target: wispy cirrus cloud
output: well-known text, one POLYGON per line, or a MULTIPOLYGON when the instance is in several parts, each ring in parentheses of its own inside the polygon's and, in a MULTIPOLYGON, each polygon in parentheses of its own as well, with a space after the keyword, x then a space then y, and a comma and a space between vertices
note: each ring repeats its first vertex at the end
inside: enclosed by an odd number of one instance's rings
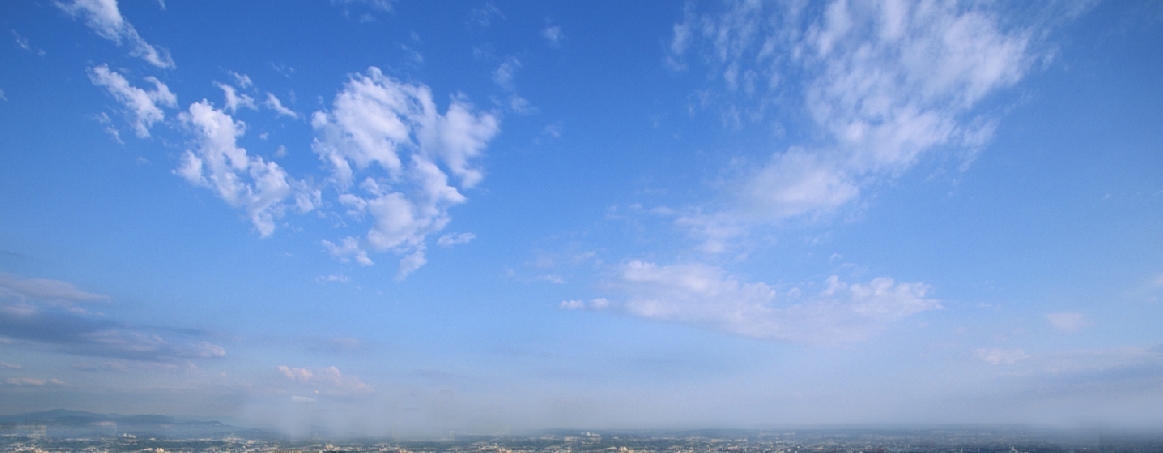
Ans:
POLYGON ((26 278, 11 274, 0 272, 0 300, 8 299, 23 302, 37 301, 54 305, 110 300, 109 296, 80 290, 75 285, 65 282, 56 280, 39 278, 26 278))
POLYGON ((853 2, 838 0, 818 8, 762 2, 732 2, 714 11, 701 13, 691 4, 685 9, 684 20, 674 26, 668 61, 675 70, 687 70, 694 63, 706 68, 715 85, 705 90, 703 98, 712 98, 735 121, 762 123, 774 114, 805 118, 815 130, 803 135, 811 139, 778 153, 727 185, 726 202, 720 208, 688 210, 678 221, 711 245, 703 248, 713 252, 754 227, 790 217, 827 212, 852 203, 869 187, 907 171, 923 156, 938 150, 956 150, 965 162, 989 141, 997 119, 976 109, 986 97, 1021 80, 1037 57, 1031 50, 1031 30, 1006 26, 990 8, 949 1, 888 0, 877 2, 853 2))
POLYGON ((386 76, 374 66, 362 75, 353 75, 335 99, 331 110, 314 112, 312 123, 318 134, 312 148, 331 169, 331 185, 339 192, 338 199, 354 218, 370 215, 373 224, 363 238, 349 236, 337 242, 323 241, 332 255, 342 259, 354 259, 361 264, 371 265, 367 250, 389 251, 402 256, 397 277, 401 279, 424 264, 428 237, 442 231, 450 220, 448 209, 467 200, 459 190, 474 187, 483 177, 483 172, 473 162, 499 131, 499 119, 493 114, 475 112, 471 104, 456 95, 443 115, 438 112, 428 86, 404 83, 386 76))
POLYGON ((173 68, 175 65, 168 51, 164 48, 154 46, 145 41, 136 30, 121 14, 118 8, 117 0, 73 0, 66 2, 56 2, 57 6, 75 18, 81 18, 98 35, 119 45, 127 43, 130 49, 130 55, 141 58, 151 64, 160 68, 173 68))
POLYGON ((68 384, 58 379, 49 379, 30 377, 11 377, 9 378, 5 378, 2 382, 7 385, 12 386, 33 386, 38 387, 47 385, 60 386, 64 386, 68 384))

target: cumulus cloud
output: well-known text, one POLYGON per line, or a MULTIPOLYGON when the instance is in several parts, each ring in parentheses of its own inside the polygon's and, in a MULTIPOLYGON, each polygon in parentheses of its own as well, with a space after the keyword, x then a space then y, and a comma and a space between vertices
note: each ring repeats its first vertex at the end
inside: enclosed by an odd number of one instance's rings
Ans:
POLYGON ((776 110, 789 109, 806 116, 815 127, 814 141, 775 154, 770 160, 740 178, 734 186, 734 205, 721 214, 744 226, 838 208, 858 198, 861 188, 906 172, 923 155, 937 149, 961 149, 970 154, 988 141, 996 121, 973 111, 987 95, 1019 82, 1032 62, 1029 31, 1008 29, 987 9, 949 1, 888 0, 879 2, 852 2, 837 0, 818 11, 775 3, 737 2, 720 11, 699 14, 689 5, 682 21, 674 26, 669 58, 674 68, 685 68, 689 58, 698 58, 721 87, 707 91, 723 102, 727 116, 761 122, 776 110), (795 74, 803 82, 793 84, 783 81, 784 74, 795 74))
POLYGON ((1050 313, 1046 314, 1047 321, 1054 327, 1059 330, 1066 332, 1076 332, 1090 325, 1084 314, 1075 312, 1058 312, 1056 313, 1050 313))
POLYGON ((154 124, 164 119, 165 115, 159 106, 174 108, 177 104, 176 95, 170 91, 166 85, 154 77, 146 77, 145 80, 153 84, 155 89, 149 91, 133 86, 120 74, 111 70, 105 65, 101 65, 88 70, 90 79, 95 85, 102 86, 127 109, 132 117, 137 136, 144 138, 150 136, 149 129, 154 124))
POLYGON ((314 385, 328 385, 329 393, 346 395, 355 394, 365 394, 374 393, 374 389, 363 382, 357 377, 343 375, 337 367, 333 366, 313 369, 289 367, 281 364, 277 369, 288 379, 297 382, 314 385))
POLYGON ((274 232, 276 220, 284 215, 287 198, 294 198, 294 206, 303 213, 312 210, 318 202, 318 193, 308 188, 305 183, 293 179, 276 162, 268 162, 259 156, 249 156, 246 150, 237 146, 236 139, 245 133, 245 124, 235 120, 223 110, 216 109, 208 102, 204 100, 190 105, 189 110, 179 115, 182 121, 194 136, 195 149, 186 151, 176 173, 191 183, 211 189, 230 206, 243 209, 260 235, 266 237, 274 232))
POLYGON ((386 76, 374 66, 363 75, 353 75, 335 99, 331 111, 315 111, 311 121, 318 134, 312 147, 326 165, 331 166, 331 182, 340 194, 341 201, 355 215, 369 214, 373 224, 363 239, 346 238, 338 245, 328 241, 323 243, 335 257, 354 258, 362 264, 371 264, 365 249, 392 252, 402 257, 397 277, 402 278, 424 264, 427 237, 443 230, 450 220, 448 209, 467 200, 459 189, 474 187, 483 177, 483 172, 472 163, 499 131, 499 120, 492 114, 474 112, 473 107, 460 97, 453 97, 446 111, 440 115, 428 87, 405 83, 386 76), (364 178, 357 191, 352 188, 357 176, 364 178))
POLYGON ((117 5, 117 0, 74 0, 70 2, 59 2, 55 4, 75 18, 81 18, 95 32, 100 36, 121 45, 126 42, 130 49, 130 55, 141 58, 153 65, 162 68, 174 68, 174 63, 166 49, 153 46, 145 41, 128 21, 121 14, 117 5))
MULTIPOLYGON (((864 340, 896 321, 918 313, 940 308, 939 301, 925 297, 931 289, 923 283, 896 282, 889 278, 877 278, 865 283, 846 283, 834 275, 823 282, 824 290, 806 295, 798 288, 781 291, 763 282, 745 282, 716 267, 699 264, 660 265, 641 261, 632 261, 621 266, 619 275, 609 283, 626 294, 626 300, 619 307, 624 313, 648 319, 693 325, 754 338, 813 343, 838 343, 864 340)), ((612 305, 605 299, 597 299, 587 304, 580 301, 565 301, 560 306, 566 309, 602 309, 612 305)))

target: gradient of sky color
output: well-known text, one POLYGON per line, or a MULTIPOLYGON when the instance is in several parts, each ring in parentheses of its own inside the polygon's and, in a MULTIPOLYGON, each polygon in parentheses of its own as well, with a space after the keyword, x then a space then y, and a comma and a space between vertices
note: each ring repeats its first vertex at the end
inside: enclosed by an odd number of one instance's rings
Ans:
POLYGON ((315 422, 345 433, 414 434, 555 428, 751 427, 803 423, 1025 423, 1163 426, 1163 96, 1163 4, 1151 1, 1006 3, 961 1, 441 2, 370 0, 259 2, 156 0, 18 0, 0 6, 0 185, 0 407, 6 413, 53 409, 205 416, 294 431, 315 422))

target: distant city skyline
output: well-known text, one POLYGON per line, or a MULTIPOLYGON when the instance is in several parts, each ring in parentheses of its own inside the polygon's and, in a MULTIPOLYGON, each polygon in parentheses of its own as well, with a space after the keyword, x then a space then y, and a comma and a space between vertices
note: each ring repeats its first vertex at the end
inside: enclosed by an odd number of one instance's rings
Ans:
POLYGON ((1020 424, 1163 428, 1163 100, 1163 4, 1148 1, 1021 4, 926 0, 796 2, 730 1, 615 3, 499 1, 319 0, 276 5, 229 1, 58 0, 4 2, 0 11, 9 45, 0 48, 0 347, 0 414, 55 410, 225 418, 276 430, 316 423, 341 435, 549 429, 699 429, 801 424, 1020 424))

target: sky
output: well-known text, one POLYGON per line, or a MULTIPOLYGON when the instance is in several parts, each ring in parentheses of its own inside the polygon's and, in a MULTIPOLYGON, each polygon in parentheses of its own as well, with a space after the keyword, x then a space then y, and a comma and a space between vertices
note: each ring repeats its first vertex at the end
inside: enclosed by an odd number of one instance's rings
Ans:
POLYGON ((619 2, 316 0, 284 3, 213 0, 17 0, 0 7, 0 256, 0 411, 10 414, 53 409, 216 418, 294 433, 314 424, 345 434, 499 433, 541 429, 744 428, 798 424, 1020 423, 1065 426, 1163 427, 1163 116, 1163 3, 1148 1, 1006 3, 944 0, 619 2))

